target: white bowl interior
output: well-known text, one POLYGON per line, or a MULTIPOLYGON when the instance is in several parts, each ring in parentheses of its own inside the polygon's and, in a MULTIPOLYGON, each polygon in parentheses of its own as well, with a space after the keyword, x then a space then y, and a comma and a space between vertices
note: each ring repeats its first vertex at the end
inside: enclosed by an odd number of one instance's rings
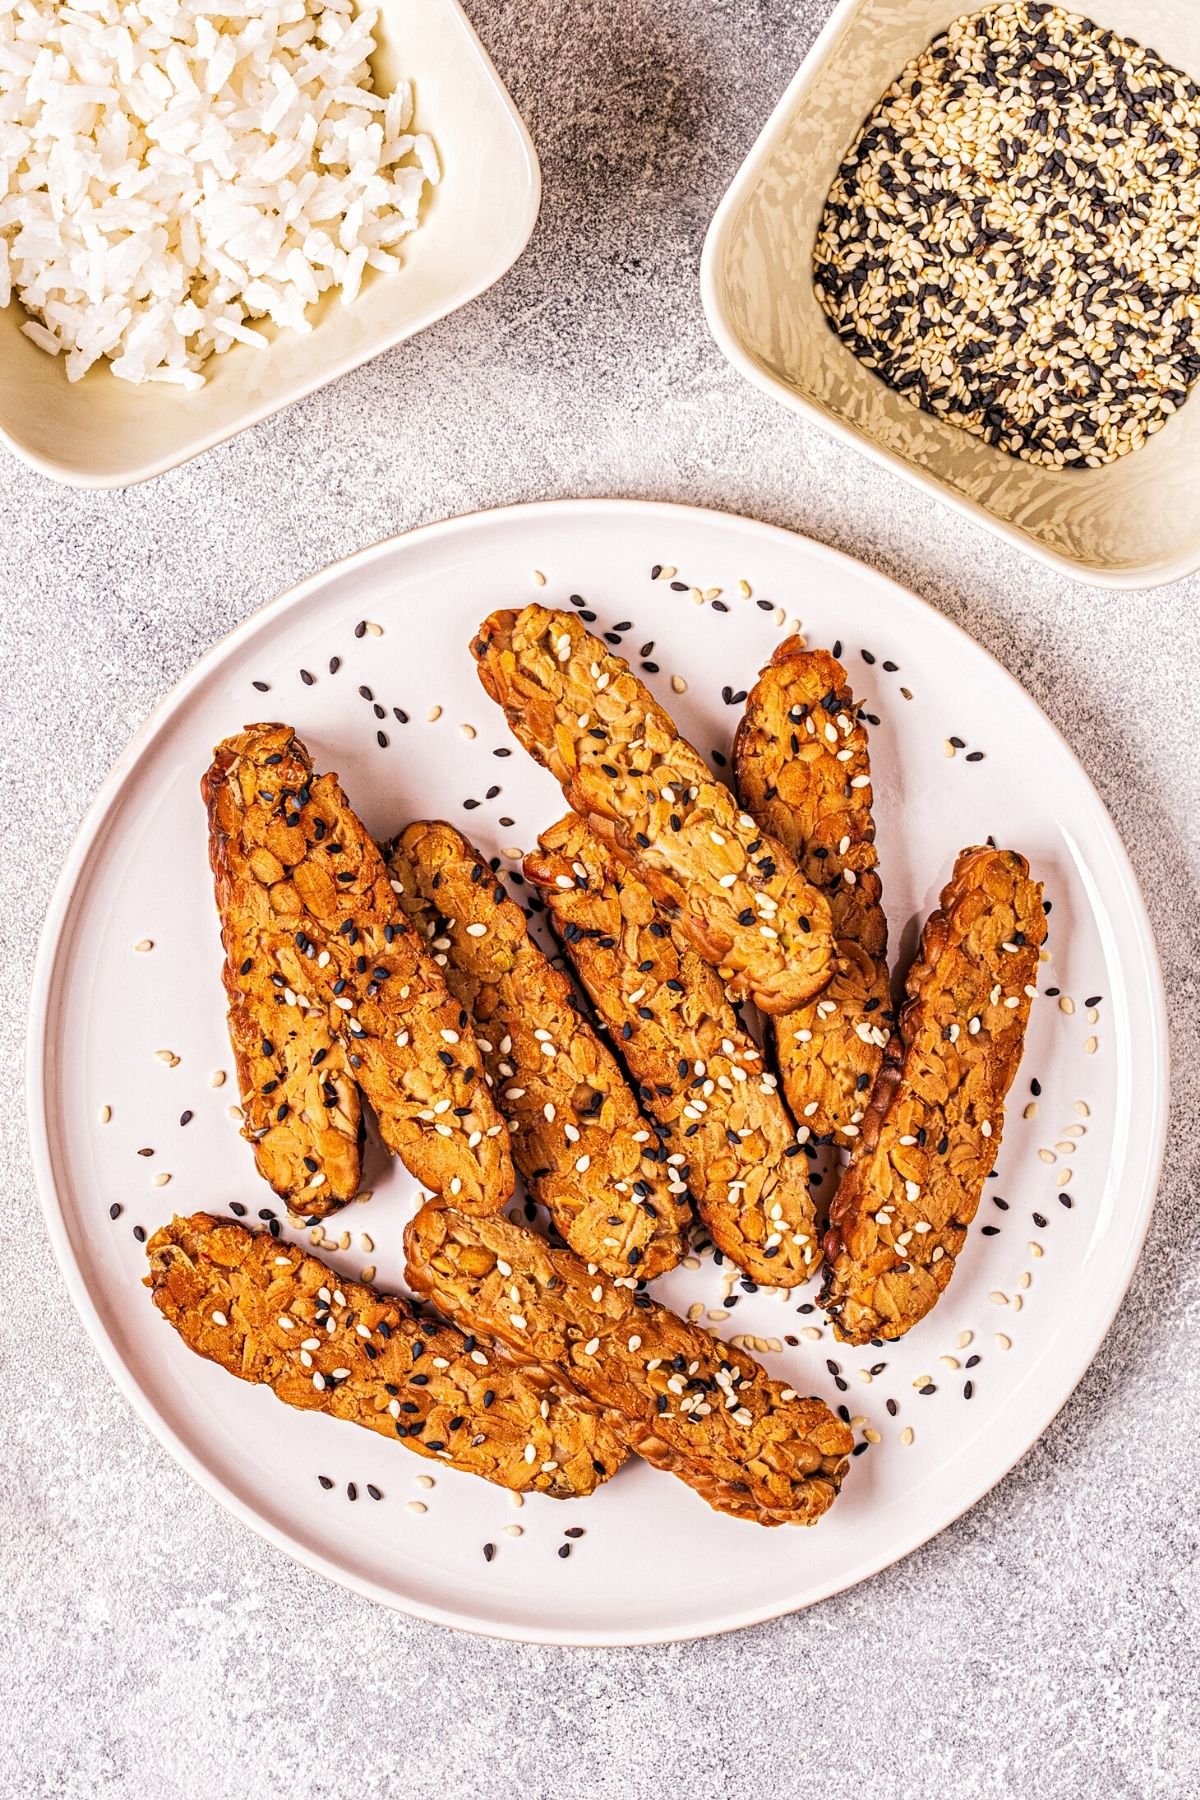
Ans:
MULTIPOLYGON (((812 245, 828 188, 859 126, 904 65, 964 10, 952 0, 846 0, 747 165, 745 189, 728 218, 711 269, 714 302, 732 336, 760 375, 779 386, 783 398, 810 406, 960 501, 1027 536, 1034 546, 1099 579, 1169 579, 1200 562, 1200 510, 1195 503, 1195 471, 1200 465, 1200 403, 1185 405, 1144 448, 1100 470, 1067 472, 1027 465, 909 404, 860 363, 829 329, 810 279, 812 245)), ((1200 8, 1191 0, 1104 0, 1087 11, 1100 24, 1136 39, 1200 80, 1200 8)))
POLYGON ((194 394, 156 383, 133 387, 97 364, 80 383, 68 383, 62 361, 38 349, 20 330, 27 316, 16 301, 0 312, 0 432, 13 448, 46 472, 78 485, 112 486, 145 479, 228 437, 413 334, 490 286, 520 254, 535 223, 540 195, 537 161, 527 134, 491 63, 455 0, 376 0, 380 11, 374 67, 377 87, 386 93, 403 76, 414 85, 417 124, 432 135, 442 162, 442 183, 425 195, 420 228, 401 244, 402 268, 384 278, 370 271, 358 298, 349 308, 329 296, 321 302, 311 334, 280 332, 265 351, 241 345, 207 363, 205 388, 194 394))

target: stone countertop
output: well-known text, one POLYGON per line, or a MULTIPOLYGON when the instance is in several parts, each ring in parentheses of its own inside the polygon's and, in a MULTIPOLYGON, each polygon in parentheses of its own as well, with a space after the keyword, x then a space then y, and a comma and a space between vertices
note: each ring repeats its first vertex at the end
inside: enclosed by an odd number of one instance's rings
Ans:
POLYGON ((1087 766, 1138 866, 1159 941, 1172 1008, 1176 1103, 1162 1193, 1134 1284, 1101 1354, 1051 1430, 1002 1484, 938 1540, 869 1583, 799 1616, 723 1639, 656 1650, 593 1652, 495 1645, 388 1614, 294 1565, 229 1517, 165 1454, 112 1386, 70 1306, 43 1231, 15 1092, 0 1146, 7 1279, 0 1317, 0 1471, 6 1572, 0 1626, 5 1668, 0 1793, 26 1800, 292 1795, 611 1800, 645 1794, 731 1800, 803 1793, 943 1800, 1159 1800, 1200 1792, 1200 1509, 1198 1160, 1189 1135, 1200 1113, 1196 919, 1200 790, 1196 753, 1199 580, 1148 593, 1100 593, 1053 574, 773 405, 730 371, 707 336, 697 292, 701 241, 715 203, 830 8, 825 0, 613 0, 603 7, 469 0, 474 19, 530 125, 545 169, 545 204, 530 250, 498 288, 416 340, 184 469, 124 494, 75 493, 0 461, 6 596, 0 627, 5 853, 0 861, 2 1061, 19 1068, 32 952, 54 877, 89 800, 135 726, 208 646, 283 587, 372 540, 433 518, 532 497, 619 492, 728 507, 804 531, 910 584, 988 647, 1034 694, 1087 766))

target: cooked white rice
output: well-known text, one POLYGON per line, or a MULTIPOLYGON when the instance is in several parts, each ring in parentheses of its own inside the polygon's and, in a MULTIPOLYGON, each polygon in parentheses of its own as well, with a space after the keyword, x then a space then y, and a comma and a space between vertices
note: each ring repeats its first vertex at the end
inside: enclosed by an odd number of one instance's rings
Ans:
POLYGON ((247 321, 267 320, 299 332, 312 329, 306 311, 330 287, 352 302, 367 268, 393 270, 400 240, 417 226, 423 186, 438 181, 438 161, 430 138, 411 130, 412 96, 406 83, 385 97, 374 92, 369 59, 378 12, 356 10, 351 0, 76 0, 0 0, 0 306, 15 295, 31 316, 23 331, 78 379, 101 357, 121 379, 202 386, 205 359, 240 342, 261 346, 268 340, 247 321))

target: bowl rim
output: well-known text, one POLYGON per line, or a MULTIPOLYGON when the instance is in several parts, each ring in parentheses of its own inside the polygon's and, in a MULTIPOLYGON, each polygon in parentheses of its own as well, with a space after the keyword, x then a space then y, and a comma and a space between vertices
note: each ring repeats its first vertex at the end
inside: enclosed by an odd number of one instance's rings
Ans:
POLYGON ((980 502, 959 493, 945 479, 917 467, 909 458, 876 442, 857 426, 828 414, 777 376, 768 372, 747 348, 735 328, 721 292, 721 274, 727 259, 736 218, 830 57, 833 45, 868 0, 838 0, 740 165, 713 216, 704 240, 700 270, 701 300, 708 328, 722 354, 747 380, 791 410, 1011 544, 1072 579, 1096 587, 1119 590, 1147 590, 1186 578, 1200 569, 1200 540, 1192 550, 1170 558, 1124 567, 1091 564, 1051 549, 1022 527, 1000 519, 980 502))
MULTIPOLYGON (((196 437, 120 470, 104 472, 65 466, 53 456, 31 449, 17 440, 0 419, 0 443, 27 466, 61 484, 81 490, 108 491, 135 486, 175 469, 308 397, 470 303, 502 279, 525 251, 540 213, 542 190, 540 161, 531 134, 503 80, 459 0, 439 0, 456 21, 463 37, 465 54, 475 60, 498 102, 500 114, 511 132, 525 172, 519 188, 524 211, 514 213, 513 238, 496 262, 461 288, 455 288, 449 300, 434 300, 382 341, 365 348, 360 345, 294 385, 283 397, 265 395, 235 420, 216 424, 196 437)), ((14 293, 11 304, 20 304, 14 293)))

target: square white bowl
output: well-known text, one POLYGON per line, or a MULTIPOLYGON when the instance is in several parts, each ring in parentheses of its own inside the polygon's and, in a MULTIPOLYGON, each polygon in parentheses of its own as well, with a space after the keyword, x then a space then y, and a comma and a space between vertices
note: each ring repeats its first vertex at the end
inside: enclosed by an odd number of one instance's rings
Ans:
MULTIPOLYGON (((841 0, 747 157, 711 222, 702 260, 702 297, 711 331, 726 357, 757 386, 1034 555, 1073 577, 1112 587, 1145 587, 1179 579, 1200 567, 1200 396, 1193 396, 1144 447, 1099 470, 1056 471, 1021 462, 955 426, 918 410, 858 361, 829 328, 812 281, 812 247, 828 189, 862 122, 905 64, 964 11, 959 0, 841 0)), ((1200 80, 1200 7, 1195 0, 1099 0, 1085 9, 1098 23, 1156 50, 1168 61, 1200 80)))
POLYGON ((400 77, 413 83, 417 125, 433 138, 442 166, 441 183, 423 198, 420 227, 400 244, 401 269, 384 277, 368 270, 361 293, 349 307, 327 294, 310 315, 316 321, 311 334, 280 331, 265 350, 239 345, 207 362, 205 388, 192 394, 163 384, 129 385, 98 363, 79 383, 68 383, 62 361, 37 348, 20 330, 27 317, 17 300, 0 312, 0 439, 39 471, 78 487, 111 488, 141 482, 201 453, 385 351, 477 296, 500 278, 522 252, 533 230, 540 204, 540 170, 530 135, 457 0, 376 0, 380 13, 373 67, 379 91, 388 92, 400 77))

